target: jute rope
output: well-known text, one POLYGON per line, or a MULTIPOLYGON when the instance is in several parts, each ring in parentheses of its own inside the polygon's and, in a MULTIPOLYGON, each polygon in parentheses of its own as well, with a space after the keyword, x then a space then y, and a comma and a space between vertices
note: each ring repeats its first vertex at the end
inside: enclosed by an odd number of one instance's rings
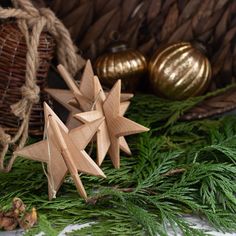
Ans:
POLYGON ((51 10, 46 8, 36 9, 30 1, 31 0, 11 0, 16 8, 3 9, 5 8, 0 7, 0 19, 16 18, 18 23, 19 28, 25 37, 27 47, 26 62, 26 67, 25 84, 21 89, 22 95, 22 99, 18 102, 12 105, 11 109, 15 116, 19 117, 22 121, 17 133, 12 137, 8 134, 5 133, 2 127, 0 127, 0 141, 2 148, 0 155, 0 171, 9 172, 16 157, 13 154, 5 167, 4 160, 10 145, 18 143, 17 144, 15 149, 22 148, 25 144, 28 137, 28 129, 30 116, 33 105, 39 102, 40 98, 40 88, 37 86, 36 81, 37 72, 39 65, 39 61, 38 48, 40 36, 43 30, 49 32, 55 39, 57 46, 57 56, 60 63, 69 71, 74 75, 82 68, 85 63, 83 59, 77 54, 77 50, 72 41, 68 31, 58 18, 54 14, 51 10))

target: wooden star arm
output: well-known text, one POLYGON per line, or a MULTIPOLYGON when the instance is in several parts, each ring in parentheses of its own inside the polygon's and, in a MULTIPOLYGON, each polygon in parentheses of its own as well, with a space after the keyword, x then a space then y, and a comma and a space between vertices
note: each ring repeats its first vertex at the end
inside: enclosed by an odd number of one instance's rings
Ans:
POLYGON ((73 116, 84 123, 92 122, 93 121, 97 119, 99 119, 103 117, 103 115, 100 111, 96 110, 92 111, 86 112, 84 112, 76 114, 73 116))
POLYGON ((131 120, 124 117, 118 116, 117 118, 113 120, 113 124, 112 122, 109 124, 112 130, 113 134, 117 137, 125 136, 138 133, 145 132, 149 131, 149 129, 131 120))
POLYGON ((60 74, 64 80, 71 91, 74 92, 80 93, 80 91, 74 80, 73 80, 71 76, 68 72, 63 65, 61 65, 61 64, 57 66, 57 68, 60 74))
MULTIPOLYGON (((121 96, 120 101, 123 102, 129 101, 130 99, 134 97, 134 94, 130 93, 121 93, 121 96)), ((105 92, 105 96, 107 97, 109 93, 110 92, 105 92)))
POLYGON ((85 199, 87 199, 87 195, 82 183, 78 174, 77 169, 74 163, 69 150, 61 132, 56 122, 52 117, 53 116, 49 116, 49 119, 51 127, 55 135, 55 137, 59 147, 60 147, 61 154, 70 173, 72 178, 81 197, 82 197, 85 199))

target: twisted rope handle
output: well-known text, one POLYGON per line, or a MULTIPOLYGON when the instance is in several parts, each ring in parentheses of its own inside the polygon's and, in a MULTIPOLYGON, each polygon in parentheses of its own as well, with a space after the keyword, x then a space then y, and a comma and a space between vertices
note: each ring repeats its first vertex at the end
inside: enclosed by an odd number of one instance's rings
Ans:
POLYGON ((22 119, 22 123, 14 137, 12 137, 4 132, 4 131, 0 126, 0 142, 3 148, 0 154, 0 170, 6 172, 10 171, 15 158, 13 155, 5 168, 4 163, 4 159, 10 144, 14 144, 18 142, 17 148, 21 148, 24 146, 28 136, 29 121, 31 112, 33 105, 39 102, 40 98, 40 89, 36 83, 37 72, 39 65, 38 45, 39 45, 40 36, 43 30, 47 30, 54 38, 57 44, 57 54, 59 62, 64 65, 66 69, 70 71, 73 76, 84 66, 85 62, 82 57, 77 54, 77 50, 72 41, 69 32, 61 22, 54 14, 51 10, 44 8, 38 9, 37 10, 29 0, 12 0, 15 8, 9 9, 0 8, 0 18, 5 19, 11 18, 13 17, 17 19, 18 25, 25 38, 27 46, 25 84, 21 87, 22 99, 18 102, 12 105, 11 108, 14 115, 22 119))

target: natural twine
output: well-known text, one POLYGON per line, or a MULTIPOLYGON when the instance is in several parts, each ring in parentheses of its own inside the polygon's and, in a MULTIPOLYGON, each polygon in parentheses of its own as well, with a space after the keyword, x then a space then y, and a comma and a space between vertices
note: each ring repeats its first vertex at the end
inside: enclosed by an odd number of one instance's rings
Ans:
POLYGON ((0 18, 3 19, 16 18, 19 27, 25 38, 27 47, 25 84, 21 87, 22 99, 18 102, 12 105, 11 107, 13 114, 23 120, 17 132, 14 137, 12 137, 4 132, 3 128, 0 127, 0 141, 2 148, 0 155, 0 171, 9 172, 15 159, 15 155, 12 155, 7 165, 4 165, 4 159, 10 145, 17 143, 15 150, 23 147, 28 137, 28 129, 30 116, 33 105, 39 102, 40 98, 40 89, 36 83, 36 79, 39 62, 38 48, 40 36, 43 30, 49 32, 55 40, 57 45, 57 56, 60 63, 69 71, 74 75, 82 68, 85 62, 77 53, 77 50, 72 41, 69 32, 58 18, 54 14, 51 10, 46 8, 36 9, 30 1, 31 0, 11 0, 16 8, 3 9, 5 8, 0 7, 0 18))

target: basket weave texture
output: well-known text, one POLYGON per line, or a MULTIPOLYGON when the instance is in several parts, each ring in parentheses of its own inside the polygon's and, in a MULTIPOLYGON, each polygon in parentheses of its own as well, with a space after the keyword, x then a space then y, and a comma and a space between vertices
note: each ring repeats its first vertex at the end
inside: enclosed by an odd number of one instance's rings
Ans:
MULTIPOLYGON (((201 41, 205 46, 208 52, 208 57, 212 65, 213 77, 209 90, 213 91, 235 82, 236 72, 236 1, 228 0, 135 0, 128 1, 122 0, 89 0, 85 1, 81 0, 44 0, 44 4, 50 7, 63 22, 70 32, 73 39, 81 50, 85 58, 95 59, 105 52, 112 39, 111 35, 114 31, 118 33, 121 41, 126 41, 129 47, 138 49, 142 52, 149 58, 161 44, 172 43, 180 41, 201 41)), ((236 106, 236 90, 230 90, 230 92, 213 99, 207 100, 207 104, 201 103, 199 109, 195 109, 192 118, 200 118, 224 112, 233 108, 236 106)), ((189 120, 191 117, 191 111, 188 115, 189 120)))
MULTIPOLYGON (((18 131, 21 121, 21 120, 12 113, 10 106, 19 101, 22 97, 21 92, 21 88, 25 83, 26 61, 27 46, 23 35, 15 23, 10 22, 8 23, 4 23, 0 25, 0 92, 1 96, 0 105, 0 124, 8 134, 14 134, 18 131)), ((33 106, 29 124, 29 130, 31 135, 42 135, 44 121, 42 101, 47 100, 47 95, 43 92, 43 88, 48 85, 46 79, 50 65, 51 60, 54 52, 55 44, 50 34, 42 33, 40 37, 40 41, 38 49, 40 64, 37 74, 37 85, 39 85, 41 89, 40 99, 41 101, 33 106)))
MULTIPOLYGON (((209 90, 212 91, 230 84, 235 83, 236 71, 236 1, 226 0, 141 0, 132 0, 128 1, 122 0, 69 0, 32 0, 36 6, 45 6, 50 7, 63 22, 71 34, 73 40, 77 45, 81 51, 84 58, 88 58, 94 61, 97 57, 105 52, 112 39, 111 35, 115 32, 119 33, 121 41, 126 41, 129 47, 138 49, 142 52, 149 58, 160 45, 173 42, 182 41, 201 41, 205 46, 208 52, 208 57, 212 65, 213 77, 209 90)), ((231 89, 225 93, 213 98, 206 99, 186 114, 183 118, 188 119, 198 119, 228 111, 236 107, 236 89, 231 89)), ((33 113, 32 118, 30 131, 42 117, 38 116, 33 119, 33 113)), ((14 126, 10 125, 11 129, 17 126, 15 121, 14 126)), ((1 119, 0 124, 4 124, 1 119)), ((9 111, 3 114, 9 114, 9 111)))

